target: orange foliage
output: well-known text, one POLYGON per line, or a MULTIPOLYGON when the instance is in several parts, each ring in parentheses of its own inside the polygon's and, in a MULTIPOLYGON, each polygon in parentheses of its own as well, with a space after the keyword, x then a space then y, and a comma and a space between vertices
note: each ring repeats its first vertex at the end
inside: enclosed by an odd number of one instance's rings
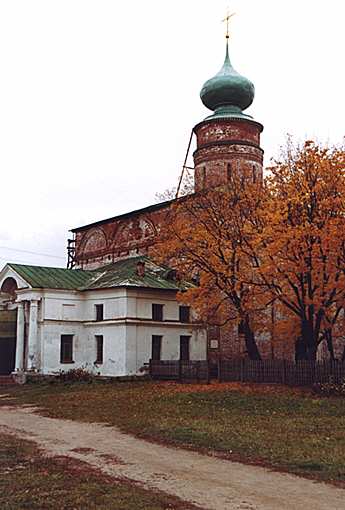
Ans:
POLYGON ((261 214, 263 228, 256 237, 254 251, 260 253, 259 280, 269 291, 272 297, 285 308, 285 317, 297 318, 301 340, 301 356, 311 359, 315 358, 318 344, 323 340, 323 331, 333 327, 344 304, 345 288, 345 155, 344 149, 319 147, 315 142, 308 141, 300 148, 288 147, 285 157, 270 168, 270 175, 266 180, 266 202, 261 214))
POLYGON ((199 319, 211 324, 223 324, 230 321, 243 325, 247 349, 252 359, 258 359, 259 355, 252 332, 252 322, 255 316, 262 311, 264 299, 260 288, 250 287, 253 270, 253 262, 251 254, 246 252, 247 248, 246 241, 256 234, 257 229, 256 218, 256 211, 262 199, 262 183, 254 183, 242 176, 233 175, 228 187, 212 189, 177 200, 172 206, 160 235, 160 239, 154 250, 154 255, 159 261, 178 269, 181 278, 188 280, 194 279, 199 284, 179 296, 181 299, 192 304, 198 315, 199 319))
POLYGON ((184 197, 174 202, 168 213, 166 228, 162 228, 159 241, 153 254, 159 261, 176 268, 183 279, 196 281, 197 285, 181 294, 180 298, 194 307, 200 319, 208 323, 221 324, 230 321, 244 326, 247 349, 252 358, 258 359, 253 331, 260 333, 266 332, 283 342, 293 342, 300 335, 299 356, 311 359, 315 358, 318 345, 325 337, 325 332, 335 330, 345 299, 345 179, 344 150, 340 148, 323 148, 308 140, 301 149, 288 146, 285 156, 269 168, 270 172, 264 183, 252 182, 250 176, 234 173, 228 185, 184 197))

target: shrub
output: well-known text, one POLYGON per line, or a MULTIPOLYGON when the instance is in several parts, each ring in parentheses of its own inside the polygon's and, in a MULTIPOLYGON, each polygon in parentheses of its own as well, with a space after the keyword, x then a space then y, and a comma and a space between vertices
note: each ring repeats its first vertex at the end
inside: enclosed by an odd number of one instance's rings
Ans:
POLYGON ((325 396, 336 396, 345 397, 345 379, 340 382, 334 382, 334 378, 330 377, 328 382, 326 383, 317 383, 313 385, 313 389, 314 393, 325 396))
POLYGON ((85 382, 92 383, 95 379, 95 375, 84 367, 76 368, 67 371, 61 370, 57 373, 57 380, 61 382, 70 383, 81 382, 85 382))

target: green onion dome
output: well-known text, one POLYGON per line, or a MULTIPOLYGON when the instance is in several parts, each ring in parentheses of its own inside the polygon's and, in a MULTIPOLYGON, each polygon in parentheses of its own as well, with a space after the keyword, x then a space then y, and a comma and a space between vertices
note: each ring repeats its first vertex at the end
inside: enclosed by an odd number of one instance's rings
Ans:
POLYGON ((247 108, 252 104, 254 97, 254 86, 252 82, 240 74, 233 68, 229 58, 228 41, 226 47, 226 54, 223 66, 219 72, 212 78, 207 81, 203 86, 200 95, 202 101, 205 106, 215 113, 207 118, 226 117, 243 117, 248 118, 248 115, 243 114, 243 110, 247 108))

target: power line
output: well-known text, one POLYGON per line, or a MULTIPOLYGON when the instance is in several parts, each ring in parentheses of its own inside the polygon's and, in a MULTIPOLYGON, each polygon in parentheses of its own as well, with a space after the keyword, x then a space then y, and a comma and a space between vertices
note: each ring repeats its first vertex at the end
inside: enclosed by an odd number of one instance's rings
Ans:
POLYGON ((37 252, 30 251, 21 249, 10 248, 8 247, 0 246, 0 249, 4 249, 6 250, 24 253, 34 255, 44 256, 46 257, 60 259, 65 260, 65 257, 59 256, 54 256, 54 255, 37 252))
POLYGON ((0 257, 0 260, 6 261, 8 263, 16 263, 30 265, 27 261, 20 260, 16 259, 9 259, 4 257, 0 257))
POLYGON ((11 263, 15 263, 28 265, 32 265, 32 262, 24 261, 25 260, 12 259, 12 258, 10 259, 3 257, 0 256, 0 260, 2 260, 10 264, 11 263))

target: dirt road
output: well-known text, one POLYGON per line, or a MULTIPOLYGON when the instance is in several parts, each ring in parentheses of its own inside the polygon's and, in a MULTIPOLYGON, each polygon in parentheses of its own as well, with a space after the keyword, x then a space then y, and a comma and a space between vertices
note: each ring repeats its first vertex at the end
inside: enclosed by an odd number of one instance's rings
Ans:
POLYGON ((265 468, 245 465, 203 455, 193 452, 153 444, 122 433, 115 428, 99 424, 90 424, 44 417, 34 413, 31 407, 9 407, 0 408, 0 431, 12 433, 20 437, 33 440, 49 455, 63 455, 82 460, 110 475, 128 478, 142 483, 147 487, 153 487, 211 510, 345 510, 345 491, 322 483, 318 483, 291 475, 272 472, 265 468))

